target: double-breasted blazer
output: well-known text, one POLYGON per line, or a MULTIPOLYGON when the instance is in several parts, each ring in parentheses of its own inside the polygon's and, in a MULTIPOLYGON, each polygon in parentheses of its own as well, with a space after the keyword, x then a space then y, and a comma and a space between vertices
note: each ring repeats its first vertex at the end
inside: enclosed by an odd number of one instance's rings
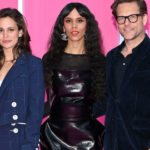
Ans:
MULTIPOLYGON (((40 59, 24 52, 18 58, 15 63, 9 71, 4 79, 0 88, 0 130, 6 126, 7 126, 8 130, 9 125, 15 126, 9 131, 17 136, 24 136, 22 142, 19 146, 19 150, 34 150, 38 146, 40 131, 40 126, 43 114, 44 98, 44 88, 43 75, 42 64, 40 59), (24 127, 23 135, 19 135, 19 129, 14 125, 19 125, 24 127)), ((2 145, 0 145, 0 149, 2 149, 2 145)), ((21 139, 23 138, 21 137, 17 137, 21 139)))
POLYGON ((126 68, 120 88, 116 97, 115 92, 115 81, 113 75, 116 62, 117 58, 117 52, 124 46, 124 42, 120 45, 108 53, 107 58, 107 63, 106 70, 108 90, 108 95, 106 117, 105 123, 106 127, 106 132, 104 142, 104 150, 142 150, 150 148, 150 41, 149 37, 145 34, 145 39, 136 47, 134 52, 133 57, 129 64, 126 68))

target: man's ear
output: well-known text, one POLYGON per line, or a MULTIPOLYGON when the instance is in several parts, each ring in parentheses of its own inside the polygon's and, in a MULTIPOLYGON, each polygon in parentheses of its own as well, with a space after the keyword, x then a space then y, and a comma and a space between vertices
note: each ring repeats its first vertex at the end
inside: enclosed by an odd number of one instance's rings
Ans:
POLYGON ((144 27, 146 24, 148 19, 148 15, 146 14, 144 14, 143 17, 143 21, 144 27))

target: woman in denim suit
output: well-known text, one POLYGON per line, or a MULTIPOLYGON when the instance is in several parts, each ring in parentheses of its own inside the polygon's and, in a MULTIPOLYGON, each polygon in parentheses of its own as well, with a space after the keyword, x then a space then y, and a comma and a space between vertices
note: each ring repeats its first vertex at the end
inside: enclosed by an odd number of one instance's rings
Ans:
POLYGON ((5 8, 0 10, 0 150, 33 150, 38 148, 39 137, 41 120, 42 120, 44 99, 44 93, 43 74, 41 60, 31 55, 31 51, 29 43, 30 39, 23 17, 20 12, 15 9, 5 8))

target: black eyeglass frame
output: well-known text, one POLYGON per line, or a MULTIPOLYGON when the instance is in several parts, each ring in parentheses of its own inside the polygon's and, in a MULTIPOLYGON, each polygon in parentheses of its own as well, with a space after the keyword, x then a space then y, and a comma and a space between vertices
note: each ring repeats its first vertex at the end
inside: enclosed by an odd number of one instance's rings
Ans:
POLYGON ((125 24, 126 20, 127 18, 128 20, 128 21, 132 23, 136 23, 138 20, 138 19, 139 16, 143 16, 145 14, 130 14, 132 15, 124 16, 116 16, 116 20, 118 24, 125 24), (136 20, 137 21, 132 21, 128 18, 132 16, 135 15, 137 17, 136 20), (118 20, 119 17, 123 17, 124 18, 124 22, 123 23, 119 23, 118 20))

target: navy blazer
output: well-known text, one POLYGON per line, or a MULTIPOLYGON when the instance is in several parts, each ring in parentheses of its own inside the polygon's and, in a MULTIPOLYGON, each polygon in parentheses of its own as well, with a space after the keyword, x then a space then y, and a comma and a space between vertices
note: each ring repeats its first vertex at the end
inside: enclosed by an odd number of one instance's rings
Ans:
POLYGON ((40 126, 43 114, 44 98, 44 88, 43 75, 42 64, 40 59, 36 57, 26 53, 24 53, 20 56, 19 56, 15 63, 9 71, 4 80, 0 88, 0 129, 2 125, 3 126, 14 123, 18 123, 21 122, 26 123, 25 128, 25 135, 23 144, 21 146, 21 150, 32 150, 36 148, 38 144, 39 140, 40 130, 40 126))
POLYGON ((107 65, 106 70, 108 90, 108 95, 109 95, 107 103, 106 120, 105 119, 106 131, 104 145, 104 150, 142 150, 150 148, 150 40, 146 34, 145 39, 136 47, 136 51, 130 63, 127 67, 117 96, 115 96, 115 82, 113 77, 113 71, 114 71, 117 52, 121 49, 121 45, 117 47, 108 53, 107 58, 107 65))

